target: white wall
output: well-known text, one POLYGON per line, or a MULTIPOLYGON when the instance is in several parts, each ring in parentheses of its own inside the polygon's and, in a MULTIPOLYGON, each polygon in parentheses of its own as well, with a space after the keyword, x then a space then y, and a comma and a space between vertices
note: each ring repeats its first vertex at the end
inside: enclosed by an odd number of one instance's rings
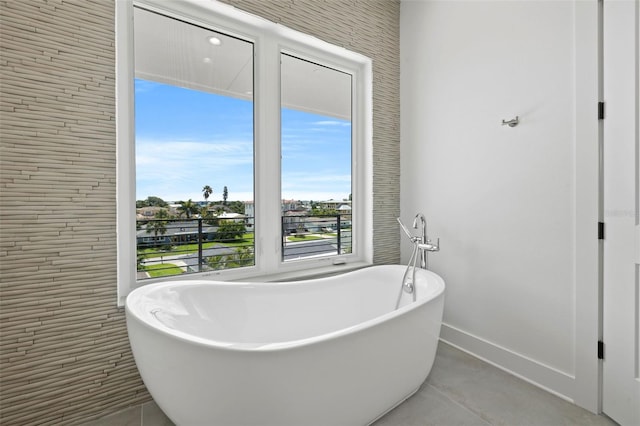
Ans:
MULTIPOLYGON (((596 222, 597 206, 596 188, 580 189, 585 179, 592 179, 596 164, 577 164, 582 143, 592 144, 586 161, 593 161, 594 140, 597 146, 596 90, 595 65, 581 74, 581 28, 587 27, 589 36, 596 35, 595 2, 589 3, 590 11, 584 18, 579 6, 570 1, 541 2, 537 1, 402 1, 401 14, 401 215, 408 222, 417 211, 426 213, 430 237, 441 237, 441 252, 430 256, 430 268, 442 275, 447 283, 443 339, 593 410, 596 360, 587 366, 589 397, 585 398, 577 380, 583 349, 597 339, 597 302, 583 313, 575 303, 582 291, 597 292, 597 276, 578 282, 579 264, 585 260, 584 248, 577 246, 576 228, 591 226, 593 238, 589 239, 586 261, 597 262, 596 222), (590 114, 587 137, 582 139, 581 114, 590 114), (595 328, 582 334, 577 319, 589 321, 595 328), (520 124, 513 128, 500 124, 519 115, 520 124), (581 90, 583 84, 595 84, 586 96, 581 90), (583 225, 585 216, 594 221, 583 225)), ((411 249, 406 241, 403 246, 403 260, 407 260, 411 249)), ((596 49, 594 36, 590 47, 596 49)))

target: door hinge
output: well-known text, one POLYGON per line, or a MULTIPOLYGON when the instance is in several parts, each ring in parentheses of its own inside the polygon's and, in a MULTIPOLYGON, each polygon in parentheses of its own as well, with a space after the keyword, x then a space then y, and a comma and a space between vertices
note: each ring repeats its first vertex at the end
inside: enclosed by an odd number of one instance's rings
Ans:
POLYGON ((597 353, 598 359, 603 360, 604 360, 604 342, 602 341, 598 341, 597 353))
POLYGON ((598 102, 598 119, 601 120, 605 118, 605 103, 603 102, 598 102))
POLYGON ((604 240, 605 238, 605 226, 604 222, 598 222, 598 239, 600 240, 604 240))

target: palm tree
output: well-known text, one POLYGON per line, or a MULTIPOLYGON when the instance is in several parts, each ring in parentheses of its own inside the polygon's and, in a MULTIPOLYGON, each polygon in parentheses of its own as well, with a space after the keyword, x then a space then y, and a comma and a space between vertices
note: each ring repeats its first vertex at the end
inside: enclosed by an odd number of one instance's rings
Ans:
POLYGON ((206 219, 211 219, 212 215, 213 216, 208 207, 206 206, 204 206, 200 208, 200 212, 199 213, 201 218, 206 219))
POLYGON ((228 195, 228 191, 227 186, 224 186, 223 191, 223 205, 225 205, 226 207, 228 195))
POLYGON ((207 260, 207 264, 211 269, 215 270, 226 269, 228 260, 228 256, 224 255, 215 255, 213 256, 207 257, 206 262, 207 260))
POLYGON ((156 220, 152 220, 147 224, 146 231, 148 233, 154 233, 154 240, 158 241, 157 240, 158 234, 164 235, 167 231, 166 225, 167 223, 164 219, 168 218, 168 212, 164 209, 160 209, 155 216, 156 220))
POLYGON ((242 246, 236 248, 234 256, 237 264, 242 267, 243 266, 253 265, 254 259, 254 252, 252 246, 242 246))
POLYGON ((160 209, 155 215, 154 217, 157 219, 168 219, 169 217, 168 211, 165 209, 160 209))
POLYGON ((180 216, 185 215, 187 219, 191 218, 192 213, 193 214, 197 214, 199 212, 199 208, 197 204, 193 203, 194 202, 190 199, 187 201, 179 201, 180 207, 177 208, 178 211, 180 216))
POLYGON ((208 185, 205 185, 202 190, 205 201, 206 203, 208 200, 209 196, 213 193, 213 189, 208 185))

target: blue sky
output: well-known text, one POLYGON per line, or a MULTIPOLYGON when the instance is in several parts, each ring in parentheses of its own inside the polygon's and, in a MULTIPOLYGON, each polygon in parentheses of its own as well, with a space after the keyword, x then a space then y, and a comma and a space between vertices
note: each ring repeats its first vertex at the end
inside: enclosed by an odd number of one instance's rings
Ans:
MULTIPOLYGON (((203 200, 202 187, 209 184, 214 190, 208 201, 221 200, 223 187, 227 186, 229 193, 228 201, 248 201, 253 199, 253 118, 252 103, 248 101, 136 79, 135 93, 136 143, 136 199, 144 199, 150 196, 157 196, 167 201, 191 200, 198 201, 203 200)), ((282 117, 282 198, 306 200, 346 199, 351 191, 351 165, 350 154, 351 123, 346 121, 298 111, 283 109, 282 117)))

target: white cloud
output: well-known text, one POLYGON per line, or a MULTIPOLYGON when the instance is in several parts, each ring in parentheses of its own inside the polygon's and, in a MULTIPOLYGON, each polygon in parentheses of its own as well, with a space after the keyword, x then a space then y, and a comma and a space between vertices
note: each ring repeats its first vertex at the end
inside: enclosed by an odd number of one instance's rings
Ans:
POLYGON ((150 195, 158 196, 167 200, 203 200, 201 189, 205 184, 213 187, 214 193, 210 199, 221 199, 223 186, 228 186, 230 192, 229 199, 242 199, 235 197, 231 198, 233 190, 251 194, 253 187, 253 142, 239 141, 210 142, 202 141, 173 141, 140 140, 136 142, 136 165, 137 199, 145 198, 150 195))

